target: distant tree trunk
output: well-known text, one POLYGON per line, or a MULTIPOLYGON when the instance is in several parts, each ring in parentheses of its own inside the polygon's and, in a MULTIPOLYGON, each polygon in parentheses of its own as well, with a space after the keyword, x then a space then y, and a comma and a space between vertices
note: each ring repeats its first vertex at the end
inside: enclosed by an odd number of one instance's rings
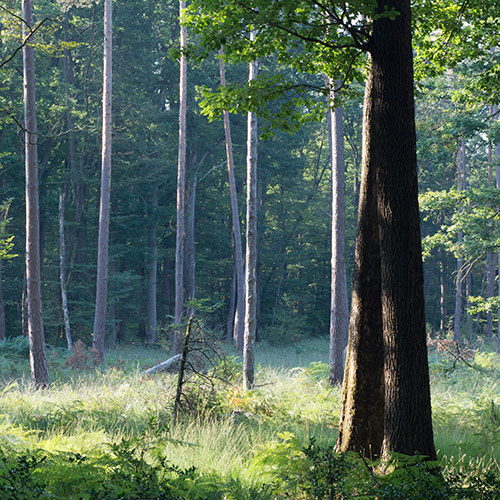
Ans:
POLYGON ((233 269, 231 285, 230 297, 228 313, 228 317, 226 327, 226 343, 233 343, 234 325, 235 314, 236 292, 236 279, 237 281, 235 265, 233 265, 233 269))
MULTIPOLYGON (((500 143, 494 145, 494 155, 493 159, 495 163, 496 184, 496 188, 500 190, 500 143)), ((500 352, 500 307, 497 312, 497 352, 500 352)), ((497 255, 498 281, 498 295, 500 298, 500 251, 497 255)), ((493 105, 491 109, 491 114, 495 115, 499 119, 498 115, 499 111, 497 105, 493 105)))
MULTIPOLYGON (((195 217, 196 199, 198 176, 198 174, 196 170, 189 186, 187 196, 187 220, 185 249, 186 267, 185 279, 186 287, 185 292, 187 301, 191 301, 195 299, 196 281, 196 263, 195 240, 195 217)), ((188 316, 194 315, 195 311, 193 306, 191 304, 188 311, 188 316)))
MULTIPOLYGON (((256 334, 257 306, 257 114, 249 111, 247 122, 247 190, 246 265, 245 288, 246 297, 243 360, 243 385, 245 390, 252 389, 254 385, 254 370, 255 366, 254 351, 254 346, 256 334)), ((256 78, 258 69, 257 62, 252 60, 249 71, 249 82, 256 78)), ((255 34, 251 32, 251 40, 255 41, 255 34)))
MULTIPOLYGON (((328 110, 330 155, 332 183, 332 212, 331 235, 332 248, 331 253, 331 296, 330 321, 329 383, 333 385, 342 383, 344 372, 344 351, 347 344, 348 332, 348 310, 347 287, 344 254, 345 232, 345 175, 343 111, 341 107, 328 110)), ((333 89, 336 83, 329 79, 330 92, 329 103, 333 105, 334 98, 333 89)))
POLYGON ((93 338, 93 346, 99 363, 103 361, 104 357, 108 276, 108 257, 111 183, 111 152, 112 130, 112 0, 105 0, 104 7, 104 49, 103 72, 103 101, 102 106, 103 110, 102 125, 102 159, 99 228, 96 298, 93 338))
POLYGON ((0 258, 0 341, 4 340, 6 337, 6 332, 5 311, 5 306, 3 294, 2 274, 2 261, 0 258))
MULTIPOLYGON (((185 188, 186 166, 186 131, 187 87, 187 63, 185 54, 182 52, 180 60, 180 73, 179 120, 178 168, 177 179, 177 209, 176 242, 175 293, 175 302, 174 321, 176 325, 180 325, 182 321, 184 304, 184 249, 185 227, 185 188)), ((183 336, 180 326, 177 326, 174 338, 174 344, 173 348, 175 355, 181 352, 183 344, 182 340, 183 336)), ((185 48, 187 43, 187 32, 186 27, 181 24, 180 29, 180 46, 181 50, 185 48)), ((186 7, 186 0, 180 0, 180 18, 182 18, 183 12, 186 7)))
POLYGON ((440 271, 440 330, 443 334, 445 332, 446 324, 446 294, 445 281, 444 268, 444 264, 442 260, 439 261, 440 271))
POLYGON ((381 279, 378 218, 377 213, 376 168, 371 151, 373 147, 369 131, 375 126, 371 121, 373 112, 373 76, 371 73, 366 84, 363 118, 363 153, 360 191, 359 198, 357 235, 356 239, 349 337, 345 370, 339 431, 336 447, 338 451, 357 451, 368 457, 379 457, 383 440, 384 420, 384 385, 383 370, 384 362, 382 324, 381 279))
POLYGON ((26 268, 25 270, 23 280, 23 286, 21 302, 21 317, 22 337, 28 337, 28 306, 27 291, 27 287, 26 268))
POLYGON ((117 331, 116 322, 117 324, 116 316, 116 312, 115 299, 112 297, 110 297, 107 304, 107 319, 108 317, 107 326, 107 331, 105 341, 105 345, 106 349, 112 350, 116 347, 117 335, 117 331))
POLYGON ((72 350, 72 343, 71 330, 70 326, 68 305, 66 283, 67 278, 66 275, 65 264, 66 260, 64 224, 64 196, 62 193, 59 198, 59 224, 60 246, 60 260, 59 264, 60 270, 60 280, 62 304, 65 332, 67 343, 67 348, 70 353, 72 350))
POLYGON ((466 268, 466 279, 465 277, 466 285, 466 294, 465 298, 466 316, 466 332, 468 336, 469 340, 472 340, 473 335, 473 331, 472 316, 469 311, 471 305, 470 298, 472 294, 472 282, 471 267, 471 263, 469 259, 465 264, 466 268))
MULTIPOLYGON (((229 114, 228 110, 223 112, 226 147, 227 162, 231 204, 232 213, 233 239, 235 247, 235 266, 237 290, 237 304, 235 322, 235 333, 236 343, 238 350, 243 351, 245 324, 245 282, 241 231, 234 167, 232 144, 229 114)), ((222 86, 226 87, 225 68, 221 50, 219 54, 220 58, 220 77, 222 86)))
POLYGON ((40 231, 39 208, 37 133, 34 64, 34 51, 32 43, 31 29, 33 28, 33 8, 31 0, 23 0, 22 5, 22 32, 23 40, 29 39, 30 43, 24 43, 23 48, 24 111, 25 139, 26 202, 26 268, 28 312, 27 317, 30 352, 30 363, 32 380, 37 387, 43 388, 49 386, 49 379, 43 327, 41 292, 40 261, 40 231))
MULTIPOLYGON (((456 282, 455 303, 454 326, 454 333, 453 337, 455 342, 461 342, 461 324, 462 302, 462 291, 463 273, 464 261, 462 255, 462 249, 459 248, 459 254, 457 258, 457 271, 456 282)), ((463 180, 464 164, 465 160, 464 155, 464 141, 462 140, 457 150, 457 189, 459 192, 463 190, 463 180)), ((463 231, 459 229, 457 237, 457 243, 460 248, 463 242, 463 231)))
MULTIPOLYGON (((495 263, 492 252, 487 252, 487 267, 486 271, 487 275, 487 298, 492 299, 494 295, 495 269, 495 263)), ((492 176, 493 154, 491 144, 488 144, 488 188, 492 188, 492 176)), ((488 311, 486 315, 487 320, 486 331, 486 339, 491 342, 493 335, 493 315, 491 311, 488 311)), ((490 116, 493 112, 493 107, 490 105, 490 116)))
POLYGON ((157 183, 153 187, 151 199, 151 220, 149 230, 149 245, 150 253, 148 265, 148 292, 147 315, 147 322, 146 331, 148 343, 153 344, 158 343, 157 314, 157 278, 158 256, 158 247, 156 231, 158 206, 158 195, 159 187, 157 183))

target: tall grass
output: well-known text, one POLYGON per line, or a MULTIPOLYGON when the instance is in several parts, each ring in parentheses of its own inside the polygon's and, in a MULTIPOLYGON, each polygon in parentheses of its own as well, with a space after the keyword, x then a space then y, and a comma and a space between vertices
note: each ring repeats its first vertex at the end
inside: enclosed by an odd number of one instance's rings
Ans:
MULTIPOLYGON (((35 391, 27 380, 28 366, 26 360, 19 362, 13 380, 0 362, 0 376, 4 381, 0 388, 0 443, 20 449, 39 448, 49 451, 69 451, 82 453, 105 448, 111 443, 142 435, 153 421, 156 427, 168 429, 165 450, 168 460, 182 467, 194 466, 203 471, 214 471, 224 476, 232 476, 249 483, 259 482, 258 474, 247 466, 260 448, 281 432, 291 432, 305 444, 314 436, 319 444, 334 444, 339 415, 341 391, 339 387, 330 388, 327 381, 328 340, 314 339, 283 348, 270 345, 257 345, 256 357, 258 365, 255 391, 243 394, 236 380, 232 385, 220 385, 214 400, 214 412, 172 420, 172 403, 176 377, 166 374, 147 377, 142 374, 143 369, 169 357, 165 351, 135 347, 120 348, 108 355, 103 368, 76 371, 64 366, 64 352, 54 350, 49 356, 52 369, 53 386, 43 391, 35 391)), ((448 467, 481 469, 495 461, 500 462, 500 358, 493 354, 479 354, 473 368, 461 364, 454 369, 447 360, 435 360, 431 365, 431 383, 436 444, 441 458, 448 467)))

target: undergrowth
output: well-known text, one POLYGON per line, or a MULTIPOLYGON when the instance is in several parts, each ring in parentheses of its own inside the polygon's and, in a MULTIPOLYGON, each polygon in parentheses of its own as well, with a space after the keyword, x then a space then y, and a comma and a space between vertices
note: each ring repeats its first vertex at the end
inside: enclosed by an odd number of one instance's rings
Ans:
POLYGON ((172 402, 175 391, 175 376, 171 374, 143 375, 144 369, 170 357, 166 351, 135 346, 118 349, 109 354, 103 367, 93 367, 90 353, 82 349, 78 359, 70 360, 62 349, 49 349, 52 383, 49 389, 36 392, 28 381, 27 346, 25 339, 10 339, 0 344, 0 441, 0 499, 60 498, 153 499, 307 499, 500 499, 500 357, 493 353, 477 353, 469 366, 438 357, 431 362, 434 427, 439 460, 436 464, 409 457, 393 457, 391 464, 368 463, 354 455, 333 453, 340 408, 341 388, 328 386, 327 340, 317 339, 283 349, 268 345, 258 347, 256 389, 245 393, 241 389, 241 361, 234 351, 229 352, 224 364, 214 366, 202 377, 190 376, 185 386, 186 410, 175 421, 172 417, 172 402))

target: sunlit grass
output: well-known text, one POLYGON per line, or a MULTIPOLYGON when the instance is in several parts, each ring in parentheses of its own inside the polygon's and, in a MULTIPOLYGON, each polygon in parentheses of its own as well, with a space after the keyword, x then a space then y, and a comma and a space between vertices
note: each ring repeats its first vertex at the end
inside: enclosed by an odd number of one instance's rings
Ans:
MULTIPOLYGON (((258 482, 259 477, 247 466, 262 444, 275 438, 278 432, 290 431, 306 445, 311 437, 324 444, 334 444, 340 408, 341 389, 327 385, 327 368, 328 340, 314 339, 284 348, 268 345, 258 345, 256 356, 257 364, 256 389, 246 395, 236 384, 220 387, 217 410, 206 417, 182 418, 175 423, 172 419, 172 403, 175 386, 175 375, 161 374, 150 377, 144 376, 142 370, 170 356, 166 351, 134 347, 121 348, 107 355, 105 367, 78 372, 63 366, 63 352, 52 356, 52 386, 44 391, 35 391, 27 378, 27 361, 20 369, 25 375, 9 381, 6 372, 0 373, 5 382, 0 388, 0 443, 16 449, 40 448, 50 452, 59 451, 85 453, 106 448, 108 444, 126 438, 141 436, 153 421, 157 427, 168 428, 165 450, 168 460, 182 467, 194 466, 203 471, 214 471, 224 476, 236 477, 248 483, 258 482)), ((436 446, 443 463, 452 468, 474 468, 478 470, 500 460, 500 359, 497 354, 479 355, 474 369, 461 364, 453 370, 447 361, 433 362, 431 366, 431 385, 436 446)))

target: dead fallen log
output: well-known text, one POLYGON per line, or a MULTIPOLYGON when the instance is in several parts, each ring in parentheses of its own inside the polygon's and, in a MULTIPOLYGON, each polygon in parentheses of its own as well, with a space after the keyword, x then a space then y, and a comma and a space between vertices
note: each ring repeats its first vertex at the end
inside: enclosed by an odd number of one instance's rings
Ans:
POLYGON ((178 354, 148 369, 143 372, 144 375, 149 375, 164 371, 177 371, 181 360, 182 354, 178 354))

